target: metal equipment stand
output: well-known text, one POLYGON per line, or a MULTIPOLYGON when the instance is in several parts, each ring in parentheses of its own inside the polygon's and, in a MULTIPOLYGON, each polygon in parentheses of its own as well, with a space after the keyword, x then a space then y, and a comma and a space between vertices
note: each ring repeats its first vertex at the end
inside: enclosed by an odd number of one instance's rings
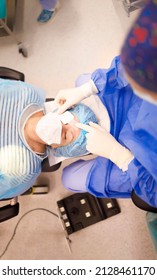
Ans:
POLYGON ((14 1, 10 0, 5 1, 3 0, 3 2, 1 2, 1 10, 2 8, 0 15, 0 27, 2 32, 1 32, 3 36, 8 35, 10 35, 16 43, 18 47, 18 51, 24 56, 22 57, 26 57, 28 56, 27 51, 25 44, 20 41, 14 33, 13 27, 14 27, 16 12, 15 13, 17 6, 17 0, 14 1))
POLYGON ((130 16, 130 12, 134 11, 140 8, 144 5, 145 0, 123 0, 123 5, 128 15, 129 16, 130 16))
POLYGON ((11 29, 7 26, 3 20, 4 19, 0 19, 0 24, 11 37, 12 35, 13 40, 14 39, 18 46, 18 50, 20 54, 21 53, 24 57, 27 57, 28 56, 26 46, 25 48, 24 44, 17 39, 13 31, 11 31, 11 29))

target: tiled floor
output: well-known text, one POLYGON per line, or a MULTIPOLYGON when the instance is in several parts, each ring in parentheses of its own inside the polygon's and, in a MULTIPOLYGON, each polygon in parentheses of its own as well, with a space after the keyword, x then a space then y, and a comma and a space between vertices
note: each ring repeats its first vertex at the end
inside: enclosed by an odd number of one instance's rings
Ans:
MULTIPOLYGON (((54 97, 60 89, 73 86, 75 80, 79 74, 90 72, 100 67, 108 67, 113 57, 118 54, 125 34, 134 16, 127 17, 121 5, 121 1, 101 0, 60 0, 61 7, 54 19, 48 23, 42 25, 37 23, 36 19, 40 11, 40 6, 37 0, 28 0, 23 2, 25 8, 18 13, 17 28, 17 33, 28 46, 28 58, 24 58, 18 53, 16 45, 10 37, 0 38, 0 65, 14 68, 25 73, 26 81, 45 89, 47 97, 54 97)), ((29 213, 22 219, 17 229, 16 234, 8 249, 2 258, 3 259, 111 259, 115 260, 122 259, 155 259, 156 257, 146 224, 145 217, 145 213, 134 206, 130 200, 118 200, 122 211, 118 215, 89 227, 70 236, 71 241, 72 254, 69 253, 62 228, 58 219, 49 213, 39 209, 29 213)), ((71 193, 62 188, 61 177, 62 168, 71 161, 63 162, 61 169, 55 172, 50 174, 43 173, 39 178, 39 183, 43 183, 48 182, 50 189, 49 193, 45 195, 20 196, 20 203, 21 207, 19 216, 0 225, 0 253, 2 253, 8 241, 11 237, 16 224, 22 215, 31 209, 40 208, 45 208, 56 213, 56 202, 71 193)))

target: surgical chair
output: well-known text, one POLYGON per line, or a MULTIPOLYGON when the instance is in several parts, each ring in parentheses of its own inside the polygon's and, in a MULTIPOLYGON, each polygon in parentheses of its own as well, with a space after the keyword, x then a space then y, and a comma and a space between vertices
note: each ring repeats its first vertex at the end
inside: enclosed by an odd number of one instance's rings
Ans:
POLYGON ((20 54, 21 53, 24 57, 27 57, 27 50, 23 43, 18 40, 14 33, 9 27, 7 24, 7 5, 6 0, 0 0, 0 28, 3 28, 8 35, 9 35, 14 39, 18 46, 18 50, 20 54))
MULTIPOLYGON (((19 211, 19 205, 18 198, 16 197, 14 198, 6 199, 6 201, 11 200, 10 201, 10 203, 1 207, 0 208, 0 222, 2 222, 14 217, 18 215, 19 211)), ((8 68, 4 67, 0 67, 0 78, 7 79, 24 81, 25 79, 25 78, 24 74, 18 71, 8 68)), ((57 170, 61 166, 61 162, 56 164, 57 165, 50 166, 47 158, 43 160, 42 165, 42 172, 53 172, 57 170)), ((46 101, 50 101, 54 99, 47 98, 46 101)), ((5 203, 5 200, 3 200, 4 201, 5 203)))

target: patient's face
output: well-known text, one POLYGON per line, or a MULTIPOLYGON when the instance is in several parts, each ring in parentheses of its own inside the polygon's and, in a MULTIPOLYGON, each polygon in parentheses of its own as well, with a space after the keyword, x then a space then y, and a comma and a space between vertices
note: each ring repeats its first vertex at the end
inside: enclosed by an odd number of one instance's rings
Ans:
MULTIPOLYGON (((76 140, 80 134, 80 129, 74 126, 75 125, 67 124, 62 124, 61 142, 60 144, 52 144, 51 146, 52 148, 56 148, 68 145, 69 144, 76 140)), ((75 121, 79 121, 77 117, 75 116, 74 115, 74 120, 73 124, 75 121)))
POLYGON ((53 151, 53 155, 57 157, 67 157, 65 158, 73 157, 77 157, 89 153, 86 148, 86 144, 87 140, 86 137, 86 133, 85 131, 81 129, 81 130, 74 125, 74 122, 80 122, 88 125, 90 121, 97 123, 97 119, 95 115, 91 109, 87 106, 83 104, 80 104, 70 109, 70 113, 72 113, 74 117, 74 120, 70 123, 73 125, 67 124, 68 125, 63 125, 62 131, 62 135, 61 144, 55 148, 52 144, 53 151))

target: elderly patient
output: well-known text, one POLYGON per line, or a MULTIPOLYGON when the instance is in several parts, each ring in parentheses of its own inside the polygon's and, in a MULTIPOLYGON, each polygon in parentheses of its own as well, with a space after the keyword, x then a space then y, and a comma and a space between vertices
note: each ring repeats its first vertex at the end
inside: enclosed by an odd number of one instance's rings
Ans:
POLYGON ((90 108, 82 104, 79 105, 70 110, 70 116, 63 114, 59 116, 57 113, 48 112, 45 108, 45 97, 43 91, 28 84, 20 81, 15 81, 0 79, 0 114, 1 118, 0 131, 1 138, 0 139, 0 199, 9 198, 20 194, 24 192, 33 185, 37 177, 41 171, 41 163, 49 154, 49 150, 56 157, 64 156, 65 157, 73 157, 82 155, 87 153, 85 132, 82 131, 73 124, 77 121, 80 121, 87 124, 92 121, 97 123, 97 118, 90 108))

